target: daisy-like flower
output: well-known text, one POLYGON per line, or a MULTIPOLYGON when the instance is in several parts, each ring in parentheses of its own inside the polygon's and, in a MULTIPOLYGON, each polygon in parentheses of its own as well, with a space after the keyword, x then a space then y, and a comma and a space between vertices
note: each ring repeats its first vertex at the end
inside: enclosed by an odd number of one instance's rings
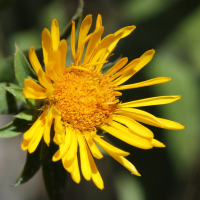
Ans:
POLYGON ((125 158, 129 153, 115 147, 104 140, 96 131, 100 129, 129 144, 142 149, 150 149, 154 147, 165 147, 165 145, 154 138, 152 131, 139 122, 163 128, 175 130, 183 129, 182 125, 176 122, 156 117, 149 113, 136 108, 139 107, 166 104, 180 99, 180 96, 162 96, 149 98, 123 103, 119 102, 118 96, 123 94, 118 91, 129 89, 142 87, 166 82, 171 80, 170 78, 162 77, 151 79, 146 81, 128 85, 121 85, 124 83, 148 63, 150 62, 155 52, 154 50, 150 50, 144 53, 141 57, 134 60, 127 64, 128 58, 121 58, 106 74, 102 75, 102 66, 108 60, 120 39, 129 35, 135 28, 135 26, 127 26, 101 39, 104 29, 100 15, 97 16, 95 31, 88 35, 92 22, 92 15, 87 15, 81 24, 78 38, 77 51, 75 48, 75 22, 72 22, 71 39, 71 51, 74 62, 65 69, 65 63, 67 51, 67 45, 66 40, 60 40, 59 27, 57 22, 54 18, 51 28, 51 32, 45 28, 42 34, 42 44, 45 72, 39 62, 33 47, 29 50, 29 58, 32 66, 38 76, 39 84, 29 78, 25 80, 25 86, 23 90, 23 95, 29 99, 41 99, 44 103, 41 109, 42 113, 29 130, 24 133, 23 140, 21 147, 24 151, 28 149, 29 153, 34 152, 42 138, 48 146, 50 143, 50 130, 53 125, 54 131, 53 141, 59 146, 59 150, 54 154, 52 160, 57 161, 61 159, 64 167, 71 175, 72 179, 79 184, 81 177, 78 162, 78 148, 80 156, 80 167, 83 175, 86 180, 92 179, 95 184, 98 188, 103 189, 104 187, 103 181, 94 161, 93 157, 100 159, 104 157, 96 145, 97 144, 108 153, 108 154, 134 174, 140 176, 134 165, 125 158), (84 47, 88 41, 87 48, 84 47))

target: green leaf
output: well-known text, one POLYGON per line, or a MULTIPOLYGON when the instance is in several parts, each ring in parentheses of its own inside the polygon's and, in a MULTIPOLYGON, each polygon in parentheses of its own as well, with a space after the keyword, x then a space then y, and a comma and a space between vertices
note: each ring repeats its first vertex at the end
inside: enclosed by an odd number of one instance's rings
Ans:
POLYGON ((29 121, 33 121, 33 115, 35 110, 33 109, 28 109, 24 111, 16 115, 15 114, 15 118, 23 119, 29 121))
POLYGON ((72 21, 75 21, 76 24, 79 24, 81 22, 82 18, 83 9, 84 5, 84 1, 83 0, 79 0, 79 4, 76 12, 73 16, 69 23, 67 25, 62 32, 60 38, 62 39, 60 40, 65 39, 66 39, 70 37, 72 24, 72 21))
POLYGON ((16 82, 16 80, 14 70, 14 56, 9 56, 8 58, 4 60, 0 60, 0 82, 16 82))
POLYGON ((17 98, 26 103, 26 101, 25 97, 24 97, 22 92, 23 90, 23 88, 17 87, 4 87, 4 89, 8 91, 12 94, 17 98))
POLYGON ((27 121, 20 119, 14 119, 14 120, 5 126, 0 128, 0 138, 7 138, 16 136, 22 133, 23 132, 27 131, 29 128, 30 127, 27 121))
POLYGON ((67 172, 64 168, 62 164, 61 160, 54 162, 52 161, 52 157, 57 150, 58 150, 58 146, 51 142, 50 145, 49 150, 44 160, 42 165, 43 173, 44 180, 47 192, 49 196, 50 200, 63 200, 67 178, 68 173, 67 172))
POLYGON ((27 152, 27 156, 25 165, 22 171, 16 180, 13 184, 12 186, 17 186, 22 184, 30 180, 36 173, 39 169, 41 165, 42 161, 40 158, 40 155, 41 143, 40 143, 36 150, 31 154, 27 152))
POLYGON ((32 108, 35 108, 37 101, 38 100, 32 99, 26 99, 26 103, 32 108))
POLYGON ((3 88, 9 85, 6 83, 0 83, 0 113, 3 114, 14 114, 18 112, 16 111, 18 111, 16 102, 15 97, 8 92, 4 89, 3 88))
POLYGON ((36 74, 35 73, 32 69, 24 54, 20 50, 16 44, 15 47, 15 58, 14 60, 15 74, 18 82, 21 87, 24 87, 24 79, 27 78, 28 78, 28 76, 35 78, 37 78, 36 74))

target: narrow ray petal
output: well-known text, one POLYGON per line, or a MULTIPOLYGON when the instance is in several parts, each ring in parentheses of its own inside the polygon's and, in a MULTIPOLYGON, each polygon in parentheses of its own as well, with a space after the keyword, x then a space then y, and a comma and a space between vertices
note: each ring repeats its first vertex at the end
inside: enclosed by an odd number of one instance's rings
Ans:
POLYGON ((113 85, 116 86, 123 84, 123 83, 129 79, 142 68, 147 64, 150 62, 154 55, 155 51, 154 50, 150 50, 146 52, 138 59, 136 60, 140 61, 133 67, 134 68, 130 70, 125 73, 113 82, 113 85))
POLYGON ((124 107, 121 108, 116 110, 115 113, 122 115, 124 115, 133 119, 137 121, 139 121, 145 123, 150 121, 150 122, 152 121, 157 124, 162 126, 163 124, 158 118, 151 114, 142 110, 137 109, 133 108, 122 108, 124 107))
POLYGON ((78 49, 79 49, 82 42, 84 40, 88 33, 92 23, 92 15, 87 15, 82 22, 80 27, 78 41, 78 49))
POLYGON ((86 137, 86 140, 91 152, 92 152, 92 154, 95 158, 99 159, 103 158, 103 155, 102 154, 94 142, 92 138, 88 137, 86 137))
POLYGON ((92 179, 95 184, 98 188, 102 190, 104 188, 104 184, 101 176, 92 157, 92 156, 87 146, 88 145, 86 145, 88 156, 91 168, 92 175, 92 179))
POLYGON ((51 36, 52 44, 52 48, 54 51, 58 50, 58 47, 60 42, 60 38, 59 27, 56 19, 55 18, 52 22, 51 29, 51 36))
POLYGON ((23 94, 25 98, 32 99, 43 99, 47 98, 47 96, 45 92, 38 92, 31 88, 23 88, 23 94))
POLYGON ((42 33, 42 45, 43 55, 45 66, 48 62, 48 56, 50 52, 51 48, 51 35, 48 29, 45 28, 42 33))
POLYGON ((47 110, 47 108, 34 123, 29 130, 24 133, 23 136, 24 140, 31 140, 32 136, 33 138, 34 132, 35 134, 37 130, 41 125, 42 127, 44 117, 46 116, 47 110))
POLYGON ((65 142, 59 146, 59 150, 53 155, 52 161, 57 161, 61 159, 67 152, 71 144, 71 142, 72 134, 70 129, 66 128, 65 142))
POLYGON ((69 149, 66 155, 66 159, 67 161, 74 160, 76 153, 77 155, 78 143, 76 133, 72 130, 71 129, 72 137, 71 144, 69 149))
POLYGON ((74 162, 74 169, 72 173, 71 174, 72 179, 77 183, 80 183, 81 178, 80 174, 80 170, 79 169, 77 155, 76 156, 74 162))
POLYGON ((62 159, 62 162, 64 167, 66 170, 67 171, 70 173, 72 173, 74 171, 75 167, 74 162, 75 158, 72 160, 66 160, 66 153, 62 159))
POLYGON ((98 14, 96 22, 96 29, 102 26, 102 16, 99 14, 98 14))
POLYGON ((132 119, 128 117, 119 115, 113 115, 113 120, 123 124, 125 125, 132 131, 136 134, 143 137, 148 138, 153 138, 154 135, 153 134, 149 129, 132 119))
POLYGON ((100 38, 103 33, 104 29, 104 27, 99 27, 101 28, 96 29, 93 33, 88 44, 84 58, 83 64, 84 62, 85 64, 88 63, 89 60, 96 47, 98 44, 98 42, 100 38))
POLYGON ((151 143, 152 143, 154 147, 162 147, 160 148, 166 147, 163 143, 155 139, 152 139, 151 143))
POLYGON ((76 59, 75 46, 75 23, 73 20, 72 22, 71 37, 71 41, 70 39, 71 43, 71 52, 76 66, 78 63, 76 63, 76 59))
POLYGON ((95 135, 94 139, 97 144, 102 147, 105 151, 109 151, 120 156, 126 156, 130 154, 129 152, 126 152, 116 147, 115 147, 102 139, 101 138, 100 136, 96 135, 95 135))
POLYGON ((124 34, 120 37, 123 38, 127 36, 132 33, 132 31, 137 27, 133 25, 131 26, 129 26, 122 28, 114 33, 116 35, 120 34, 118 33, 122 33, 124 34))
POLYGON ((116 156, 115 154, 108 152, 107 153, 111 156, 117 161, 130 171, 132 173, 138 176, 141 176, 133 164, 126 159, 122 156, 116 156))
POLYGON ((66 40, 63 39, 63 41, 62 39, 59 45, 59 49, 61 54, 61 69, 62 73, 63 73, 65 69, 65 65, 67 52, 67 44, 66 40))
POLYGON ((133 146, 135 146, 139 148, 145 149, 149 149, 153 147, 151 143, 148 141, 140 137, 129 132, 129 130, 123 131, 119 123, 118 125, 120 126, 115 126, 115 123, 112 123, 111 126, 106 125, 102 125, 101 128, 105 131, 123 141, 133 146), (118 128, 120 129, 117 129, 118 128))
POLYGON ((46 74, 42 69, 39 69, 38 73, 38 77, 39 81, 43 87, 44 86, 45 88, 49 88, 53 86, 52 85, 51 81, 46 74))
POLYGON ((47 75, 51 80, 55 81, 57 78, 57 76, 53 71, 55 67, 55 61, 51 61, 50 63, 49 61, 45 67, 45 71, 47 75))
POLYGON ((161 96, 149 98, 142 99, 120 104, 119 107, 119 108, 122 107, 141 107, 146 106, 159 105, 171 103, 181 98, 181 96, 179 95, 173 95, 171 96, 161 96))
POLYGON ((123 90, 136 88, 148 86, 158 84, 167 82, 171 80, 171 78, 165 77, 157 77, 159 78, 155 78, 141 82, 127 85, 123 85, 115 87, 114 89, 117 90, 123 90))
POLYGON ((29 51, 29 59, 33 68, 36 73, 37 75, 40 68, 41 69, 42 69, 41 65, 38 59, 33 46, 32 46, 29 51))
POLYGON ((91 167, 90 165, 88 156, 86 148, 86 144, 85 140, 82 135, 77 134, 79 135, 77 135, 78 140, 80 153, 81 169, 83 175, 86 180, 90 180, 92 176, 91 167))
POLYGON ((28 141, 24 139, 23 140, 21 144, 21 149, 24 151, 28 149, 28 146, 30 141, 28 141))
POLYGON ((125 58, 120 59, 109 71, 104 74, 106 76, 110 76, 117 72, 119 70, 123 67, 124 67, 127 62, 128 62, 128 58, 127 57, 123 57, 125 58))
POLYGON ((41 126, 37 131, 37 137, 35 139, 31 139, 31 140, 28 146, 28 151, 29 153, 33 153, 36 149, 43 135, 44 130, 44 126, 41 126))
POLYGON ((98 61, 98 60, 101 56, 106 50, 109 45, 115 38, 114 34, 111 34, 109 35, 104 38, 103 39, 98 45, 93 54, 91 58, 90 59, 89 63, 93 63, 98 61))
POLYGON ((49 62, 55 63, 54 66, 53 70, 56 74, 57 76, 61 76, 63 74, 61 66, 61 52, 59 51, 51 51, 49 55, 49 62))
POLYGON ((43 135, 44 139, 44 140, 47 145, 48 146, 49 146, 50 140, 50 132, 53 119, 52 114, 52 108, 51 108, 45 118, 44 133, 44 137, 43 135))

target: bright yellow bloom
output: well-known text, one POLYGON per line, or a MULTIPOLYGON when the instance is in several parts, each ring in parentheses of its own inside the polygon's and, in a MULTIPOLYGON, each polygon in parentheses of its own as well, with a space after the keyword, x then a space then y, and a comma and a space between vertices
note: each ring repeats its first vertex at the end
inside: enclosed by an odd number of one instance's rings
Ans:
POLYGON ((171 80, 170 78, 162 77, 151 79, 143 82, 127 85, 121 85, 124 83, 148 63, 150 62, 155 52, 154 50, 150 50, 144 53, 141 57, 134 60, 127 64, 128 58, 121 58, 106 74, 102 75, 102 66, 112 54, 119 40, 129 35, 135 28, 135 26, 129 26, 121 29, 116 32, 101 39, 104 29, 100 15, 98 16, 95 31, 88 35, 92 22, 92 16, 88 14, 83 21, 80 28, 77 47, 77 51, 75 48, 75 22, 72 22, 71 41, 71 51, 74 61, 71 65, 65 68, 65 63, 67 51, 67 45, 66 40, 60 40, 59 29, 57 21, 53 20, 50 33, 46 28, 42 33, 42 43, 45 71, 44 72, 32 46, 29 52, 29 58, 33 68, 38 76, 39 84, 31 79, 25 79, 25 86, 23 90, 23 94, 26 98, 33 99, 43 99, 44 105, 41 109, 42 113, 30 129, 24 133, 24 139, 21 146, 22 150, 28 150, 30 154, 35 151, 42 137, 48 146, 50 142, 50 129, 53 124, 55 133, 53 140, 59 146, 59 150, 54 154, 52 160, 57 161, 61 159, 64 167, 71 174, 72 178, 76 183, 80 183, 80 173, 78 163, 77 152, 79 146, 81 172, 86 180, 92 179, 98 188, 103 189, 104 187, 103 181, 92 157, 99 159, 103 158, 102 153, 98 150, 97 144, 116 160, 134 174, 140 176, 134 165, 124 158, 129 153, 115 147, 103 140, 103 138, 96 133, 98 129, 105 131, 123 141, 138 148, 147 149, 154 147, 165 147, 165 145, 155 139, 152 131, 138 122, 140 122, 163 128, 175 130, 181 129, 184 127, 179 123, 156 117, 151 114, 136 108, 145 106, 158 105, 170 103, 180 99, 180 96, 163 96, 150 98, 123 103, 119 103, 118 96, 123 95, 118 91, 122 90, 142 87, 166 82, 171 80), (88 42, 86 49, 84 54, 84 46, 88 42))

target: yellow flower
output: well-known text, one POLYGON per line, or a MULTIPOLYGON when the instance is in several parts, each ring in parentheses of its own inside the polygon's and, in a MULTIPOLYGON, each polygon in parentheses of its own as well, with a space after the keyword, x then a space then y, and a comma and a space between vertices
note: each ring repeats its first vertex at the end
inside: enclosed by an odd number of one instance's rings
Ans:
POLYGON ((29 130, 24 133, 23 140, 21 147, 24 151, 28 149, 29 153, 34 152, 42 138, 48 146, 50 143, 50 132, 52 124, 55 132, 53 140, 59 146, 59 150, 54 154, 52 160, 57 161, 61 159, 64 167, 71 175, 72 179, 78 184, 80 181, 80 173, 78 163, 77 152, 79 146, 81 172, 86 180, 92 179, 98 188, 103 189, 104 187, 103 181, 92 157, 99 159, 104 157, 97 147, 96 143, 117 161, 134 174, 140 176, 134 165, 124 158, 129 153, 115 147, 103 140, 103 138, 97 134, 97 130, 103 130, 123 141, 138 148, 147 149, 154 147, 165 147, 165 145, 155 139, 152 131, 141 124, 139 122, 163 128, 175 130, 183 129, 183 126, 179 123, 156 117, 144 111, 136 108, 138 107, 165 104, 178 100, 181 96, 164 96, 149 98, 123 103, 119 103, 118 96, 122 96, 121 90, 137 88, 166 82, 171 80, 170 78, 162 77, 151 79, 143 82, 127 85, 121 85, 135 74, 151 60, 155 52, 154 50, 150 50, 144 53, 141 57, 134 60, 127 64, 128 58, 121 58, 106 74, 102 75, 102 66, 108 60, 120 39, 129 35, 135 28, 135 26, 124 27, 116 32, 101 39, 104 29, 100 15, 98 15, 95 31, 88 35, 89 30, 92 23, 92 16, 88 14, 83 21, 80 28, 77 47, 75 51, 75 22, 72 22, 71 39, 71 51, 74 61, 71 65, 65 68, 65 63, 67 51, 67 45, 66 40, 60 40, 59 29, 57 21, 53 20, 50 33, 46 28, 42 33, 42 43, 45 71, 44 72, 32 46, 29 52, 29 58, 33 68, 38 76, 39 84, 29 78, 25 80, 25 86, 23 90, 23 94, 26 98, 33 99, 43 99, 44 104, 41 109, 43 112, 29 130), (86 49, 84 54, 84 46, 88 42, 86 49))

